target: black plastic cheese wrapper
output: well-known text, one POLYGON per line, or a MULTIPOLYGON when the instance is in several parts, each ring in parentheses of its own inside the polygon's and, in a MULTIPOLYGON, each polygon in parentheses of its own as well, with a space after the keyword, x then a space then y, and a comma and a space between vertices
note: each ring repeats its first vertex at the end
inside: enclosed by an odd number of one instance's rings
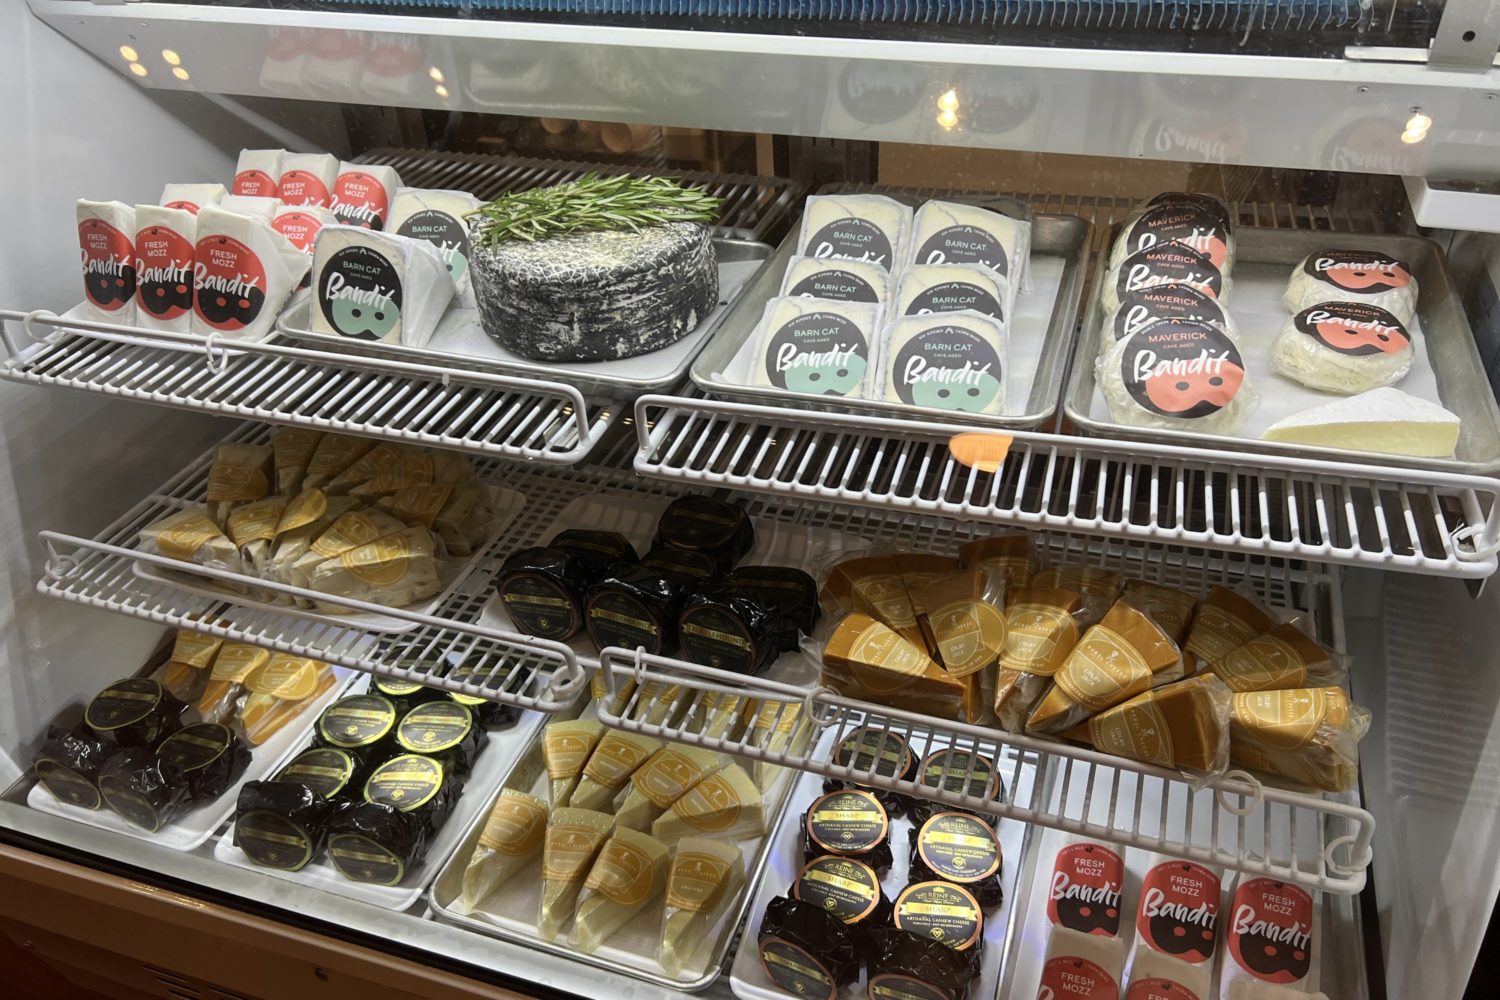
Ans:
POLYGON ((769 979, 785 993, 810 1000, 835 1000, 841 989, 859 979, 861 961, 855 934, 840 920, 813 904, 785 897, 776 897, 769 902, 757 934, 758 953, 762 967, 769 979))
POLYGON ((229 727, 216 723, 196 723, 183 728, 165 739, 157 750, 164 772, 174 782, 180 777, 190 799, 195 802, 205 802, 218 798, 244 773, 250 763, 251 752, 244 740, 229 727))
POLYGON ((1003 882, 1004 862, 1000 841, 993 827, 976 816, 960 811, 937 812, 919 826, 909 829, 909 856, 908 879, 913 882, 941 880, 958 884, 968 890, 986 911, 998 907, 1004 900, 1003 882))
POLYGON ((764 600, 758 592, 731 584, 718 584, 693 594, 687 600, 677 622, 682 659, 718 669, 750 675, 760 674, 772 664, 786 646, 788 632, 795 638, 795 629, 776 606, 764 600))
POLYGON ((650 550, 640 561, 641 566, 671 574, 702 585, 715 581, 721 574, 720 566, 713 556, 704 552, 674 549, 659 546, 650 550))
POLYGON ((100 792, 106 804, 116 813, 132 824, 149 832, 157 832, 182 811, 187 799, 186 787, 163 767, 155 752, 150 747, 131 747, 119 751, 101 767, 98 782, 100 792))
POLYGON ((600 578, 591 571, 593 562, 563 549, 549 546, 524 548, 512 553, 503 563, 497 581, 496 589, 517 630, 536 637, 563 642, 571 639, 583 629, 583 599, 588 586, 600 578))
POLYGON ((396 742, 402 751, 432 757, 442 763, 446 772, 459 780, 470 774, 474 763, 488 741, 488 734, 468 707, 453 701, 440 701, 418 706, 407 713, 397 725, 396 742))
POLYGON ((383 760, 395 753, 395 728, 400 716, 394 704, 381 695, 365 694, 344 697, 325 708, 317 720, 314 729, 314 745, 346 750, 357 758, 366 773, 383 760))
POLYGON ((726 584, 742 587, 755 593, 763 600, 777 607, 791 626, 783 651, 795 651, 798 647, 798 632, 810 636, 821 614, 817 596, 817 584, 811 575, 797 568, 781 566, 739 566, 724 579, 726 584))
MULTIPOLYGON (((851 733, 840 742, 834 753, 834 764, 888 778, 916 781, 919 763, 906 738, 898 733, 872 726, 863 726, 851 733)), ((825 792, 848 788, 858 788, 871 792, 892 817, 905 816, 913 802, 908 796, 882 788, 870 788, 858 783, 829 777, 822 786, 825 792)))
POLYGON ((685 603, 698 583, 689 577, 642 563, 613 573, 589 589, 586 601, 587 631, 597 648, 616 646, 628 649, 643 647, 647 653, 666 656, 676 652, 678 645, 678 618, 685 603))
POLYGON ((398 885, 414 865, 424 858, 432 839, 447 820, 458 794, 458 785, 437 760, 413 754, 405 754, 384 762, 371 775, 364 789, 364 801, 339 807, 330 821, 327 845, 330 861, 340 873, 353 881, 385 885, 398 885))
MULTIPOLYGON (((1006 792, 1003 780, 993 760, 985 755, 958 748, 948 748, 933 752, 923 759, 918 772, 918 782, 923 785, 953 793, 966 794, 985 800, 1004 801, 1006 792)), ((913 823, 919 826, 936 813, 953 808, 922 797, 913 797, 910 817, 913 823)), ((959 810, 974 813, 993 827, 998 823, 998 817, 992 814, 970 810, 959 810)))
POLYGON ((98 809, 103 803, 96 783, 100 769, 117 748, 95 734, 86 726, 80 724, 71 728, 56 726, 49 727, 46 740, 34 758, 33 769, 39 781, 58 800, 81 808, 98 809))
POLYGON ((842 790, 825 794, 813 802, 803 818, 802 829, 805 861, 827 854, 860 860, 883 876, 889 871, 893 858, 890 836, 890 818, 873 794, 862 790, 842 790))
POLYGON ((380 695, 391 701, 399 715, 403 716, 418 705, 446 698, 446 693, 439 689, 433 688, 416 681, 405 681, 386 676, 376 676, 371 681, 371 693, 380 695))
POLYGON ((983 909, 967 888, 941 879, 911 883, 897 895, 893 903, 893 923, 897 927, 961 952, 982 950, 985 919, 983 909))
POLYGON ((146 678, 126 678, 109 685, 91 700, 85 711, 84 722, 93 733, 102 739, 122 747, 153 747, 164 737, 179 728, 186 705, 166 691, 158 681, 146 678))
POLYGON ((348 798, 360 793, 369 774, 361 772, 361 761, 349 751, 327 747, 313 747, 303 751, 274 776, 274 781, 302 784, 326 799, 348 798))
MULTIPOLYGON (((467 707, 474 715, 480 726, 489 729, 507 728, 515 724, 520 717, 521 710, 515 705, 499 703, 486 698, 450 691, 447 695, 448 700, 467 707)), ((508 668, 495 669, 493 664, 488 663, 486 656, 460 662, 445 675, 448 679, 463 682, 488 683, 497 686, 503 683, 508 668)), ((525 690, 526 684, 510 685, 509 690, 525 690)))
POLYGON ((755 532, 748 516, 739 506, 706 496, 688 495, 673 501, 658 521, 656 544, 663 547, 704 553, 713 558, 720 574, 726 573, 754 546, 755 532))
POLYGON ((632 544, 622 535, 616 532, 581 529, 568 529, 559 533, 548 543, 548 547, 566 552, 580 560, 583 564, 585 571, 591 580, 598 578, 617 566, 637 562, 639 557, 632 544))
POLYGON ((327 798, 299 781, 248 782, 241 789, 237 799, 233 842, 253 864, 285 871, 299 871, 321 852, 334 806, 327 798))
POLYGON ((867 958, 869 986, 869 996, 879 998, 890 996, 910 996, 933 1000, 965 1000, 972 985, 980 976, 980 950, 956 951, 940 942, 892 927, 875 927, 869 932, 867 958))

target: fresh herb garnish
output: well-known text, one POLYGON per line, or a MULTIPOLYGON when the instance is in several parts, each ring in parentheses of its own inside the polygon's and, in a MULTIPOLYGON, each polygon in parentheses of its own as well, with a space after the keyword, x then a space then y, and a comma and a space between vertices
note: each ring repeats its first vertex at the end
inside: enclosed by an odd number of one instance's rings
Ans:
POLYGON ((471 212, 480 245, 491 246, 509 240, 535 241, 543 238, 577 232, 617 229, 636 230, 646 226, 685 221, 714 222, 722 200, 696 187, 683 187, 671 178, 622 175, 602 177, 591 172, 574 181, 505 195, 471 212))

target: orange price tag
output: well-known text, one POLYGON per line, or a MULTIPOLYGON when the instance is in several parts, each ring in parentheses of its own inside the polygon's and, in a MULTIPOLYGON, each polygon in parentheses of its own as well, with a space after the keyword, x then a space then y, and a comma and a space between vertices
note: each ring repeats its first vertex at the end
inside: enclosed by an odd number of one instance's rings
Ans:
POLYGON ((998 472, 1004 463, 1013 440, 1011 435, 987 432, 967 432, 954 435, 949 442, 950 452, 957 461, 966 466, 990 473, 998 472))

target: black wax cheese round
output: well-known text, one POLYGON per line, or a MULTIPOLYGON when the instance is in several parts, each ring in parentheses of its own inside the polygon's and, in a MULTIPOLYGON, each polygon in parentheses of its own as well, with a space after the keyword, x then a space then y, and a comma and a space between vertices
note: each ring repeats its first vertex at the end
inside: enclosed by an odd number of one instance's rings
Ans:
MULTIPOLYGON (((486 698, 455 692, 449 692, 447 698, 453 702, 466 707, 473 713, 480 726, 488 729, 509 727, 518 721, 521 711, 516 705, 505 704, 486 698)), ((477 659, 463 661, 450 669, 446 675, 448 679, 462 682, 499 683, 498 679, 505 675, 504 667, 498 672, 482 657, 477 659)), ((524 685, 511 689, 520 690, 524 685)))
POLYGON ((399 714, 390 700, 379 695, 366 694, 344 697, 326 708, 315 724, 315 745, 347 750, 358 759, 362 769, 367 771, 390 754, 394 747, 394 730, 399 714))
POLYGON ((772 664, 785 645, 786 621, 776 606, 763 601, 758 592, 724 583, 689 596, 679 617, 678 628, 682 659, 712 667, 750 675, 759 674, 772 664))
POLYGON ((364 801, 336 813, 329 825, 328 848, 330 861, 341 874, 354 881, 386 885, 400 884, 413 865, 421 862, 434 835, 447 820, 457 796, 456 787, 438 760, 415 754, 405 754, 386 761, 372 773, 364 789, 364 801))
POLYGON ((958 810, 933 814, 919 828, 910 830, 909 877, 911 881, 947 880, 962 885, 970 891, 983 908, 990 909, 1003 903, 1003 858, 1000 843, 993 828, 976 816, 958 810))
POLYGON ((666 656, 675 652, 678 645, 677 622, 683 606, 697 583, 693 578, 642 563, 614 573, 590 588, 586 600, 586 619, 590 637, 599 650, 611 645, 630 650, 642 646, 647 653, 666 656))
POLYGON ((33 767, 38 780, 59 801, 85 809, 98 809, 102 803, 97 784, 99 771, 110 756, 116 752, 116 747, 81 724, 71 728, 55 726, 49 727, 47 738, 34 759, 33 767))
POLYGON ((445 693, 416 681, 399 680, 388 676, 381 675, 373 678, 371 686, 372 693, 378 694, 388 699, 396 709, 398 713, 403 715, 420 704, 443 698, 445 693))
POLYGON ((115 812, 134 825, 154 834, 169 823, 181 811, 187 796, 186 784, 175 781, 163 768, 155 752, 148 747, 138 746, 120 750, 102 766, 98 780, 99 790, 106 804, 115 812))
POLYGON ((860 975, 860 958, 855 935, 843 922, 818 906, 788 897, 776 897, 769 902, 757 934, 757 946, 762 967, 768 978, 781 990, 807 1000, 835 1000, 842 988, 854 982, 860 975))
POLYGON ((873 794, 862 790, 840 790, 825 794, 811 804, 803 820, 804 858, 808 860, 826 854, 857 858, 883 875, 892 865, 892 851, 889 841, 890 817, 873 794))
POLYGON ((640 561, 640 566, 676 576, 699 585, 709 583, 720 575, 720 568, 713 556, 705 552, 673 549, 658 547, 648 552, 640 561))
POLYGON ((946 881, 925 881, 911 884, 899 894, 894 903, 893 921, 896 927, 927 939, 940 942, 958 951, 981 948, 984 923, 984 915, 979 903, 966 888, 946 881))
MULTIPOLYGON (((1005 794, 1004 784, 993 760, 982 754, 958 748, 949 748, 933 752, 923 759, 918 772, 919 784, 951 793, 967 795, 983 800, 1003 801, 1005 794)), ((913 798, 911 813, 913 822, 920 825, 935 813, 949 808, 925 798, 913 798)), ((995 816, 981 812, 975 812, 993 826, 998 821, 995 816)))
POLYGON ((868 996, 877 1000, 897 997, 901 1000, 964 1000, 981 973, 979 949, 956 950, 947 946, 944 942, 893 927, 875 927, 867 937, 867 959, 869 970, 868 996))
POLYGON ((90 702, 85 711, 84 722, 97 736, 123 747, 153 746, 180 726, 180 718, 187 705, 165 691, 158 681, 146 678, 127 678, 109 685, 90 702))
POLYGON ((713 558, 721 574, 726 573, 753 548, 755 538, 753 526, 744 510, 733 504, 702 495, 689 495, 674 500, 658 520, 656 544, 663 547, 704 553, 713 558))
MULTIPOLYGON (((905 737, 895 732, 867 725, 856 730, 840 742, 834 753, 834 762, 840 766, 887 778, 916 781, 918 762, 905 737)), ((823 784, 824 792, 847 788, 864 788, 873 794, 891 816, 902 816, 910 809, 911 801, 906 795, 884 789, 867 788, 857 783, 829 777, 823 784)))
POLYGON ((815 580, 806 572, 792 567, 778 566, 739 566, 724 579, 726 583, 754 592, 764 601, 775 606, 792 627, 782 651, 796 650, 798 644, 797 633, 811 634, 820 614, 815 580))
POLYGON ((397 743, 403 751, 434 757, 443 763, 446 772, 460 778, 469 775, 475 760, 484 749, 488 736, 468 707, 453 701, 438 701, 416 707, 405 715, 398 724, 396 734, 397 743))
POLYGON ((350 751, 327 747, 315 747, 303 751, 275 776, 274 781, 300 783, 325 798, 330 799, 348 794, 362 787, 365 776, 360 773, 360 762, 350 751))
POLYGON ((504 562, 497 580, 497 591, 507 611, 519 630, 537 637, 561 642, 571 639, 583 629, 582 601, 587 587, 599 577, 590 572, 592 561, 557 547, 534 547, 515 551, 504 562))
POLYGON ((247 782, 241 789, 237 801, 234 829, 234 843, 252 863, 265 867, 296 872, 314 859, 322 849, 333 807, 326 797, 300 781, 276 781, 247 782))
POLYGON ((622 535, 616 532, 585 529, 568 529, 559 533, 548 543, 548 547, 566 552, 574 556, 582 563, 585 574, 591 582, 617 565, 635 562, 639 557, 631 543, 622 535))
POLYGON ((857 859, 833 855, 822 855, 807 862, 793 881, 790 891, 793 898, 812 904, 835 916, 847 925, 862 927, 873 926, 890 921, 891 903, 882 890, 879 874, 869 865, 857 859))
POLYGON ((251 752, 245 742, 229 727, 215 723, 196 723, 183 728, 163 741, 157 751, 166 775, 174 781, 180 775, 190 799, 197 802, 212 800, 224 793, 247 770, 251 757, 251 752))

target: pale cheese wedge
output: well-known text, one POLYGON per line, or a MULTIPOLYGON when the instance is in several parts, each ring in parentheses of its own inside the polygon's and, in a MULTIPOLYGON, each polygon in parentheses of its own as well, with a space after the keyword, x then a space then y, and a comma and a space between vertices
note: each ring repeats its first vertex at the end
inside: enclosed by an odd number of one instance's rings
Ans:
POLYGON ((676 801, 669 810, 653 823, 652 835, 666 843, 674 844, 686 836, 708 836, 729 840, 758 837, 765 833, 765 805, 760 790, 739 765, 731 765, 718 773, 705 779, 676 801))
POLYGON ((613 815, 586 809, 562 808, 551 811, 543 849, 542 890, 537 924, 540 936, 547 941, 555 940, 573 912, 578 896, 602 846, 614 831, 613 815))
POLYGON ((589 873, 577 906, 571 944, 580 951, 591 954, 606 940, 658 898, 664 890, 669 850, 667 846, 649 835, 631 829, 618 829, 603 846, 589 873))
POLYGON ((1441 458, 1452 457, 1462 426, 1456 415, 1438 405, 1393 388, 1384 387, 1343 399, 1339 399, 1285 418, 1270 427, 1263 435, 1264 440, 1405 456, 1441 458))
POLYGON ((660 749, 631 776, 629 793, 616 812, 617 826, 644 832, 649 830, 656 819, 675 802, 704 779, 730 766, 731 762, 725 755, 697 748, 673 744, 660 749))

